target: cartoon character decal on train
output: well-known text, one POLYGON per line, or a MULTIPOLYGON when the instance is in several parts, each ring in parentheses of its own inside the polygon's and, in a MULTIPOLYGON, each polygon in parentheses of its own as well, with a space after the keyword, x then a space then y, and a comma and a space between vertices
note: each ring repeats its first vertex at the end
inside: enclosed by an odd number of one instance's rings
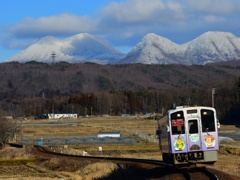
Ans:
POLYGON ((186 142, 184 141, 180 138, 179 138, 175 141, 174 146, 174 147, 176 151, 180 151, 184 150, 186 146, 186 142))
POLYGON ((207 149, 208 148, 214 148, 216 144, 216 142, 214 136, 210 135, 206 135, 204 139, 204 143, 207 149))

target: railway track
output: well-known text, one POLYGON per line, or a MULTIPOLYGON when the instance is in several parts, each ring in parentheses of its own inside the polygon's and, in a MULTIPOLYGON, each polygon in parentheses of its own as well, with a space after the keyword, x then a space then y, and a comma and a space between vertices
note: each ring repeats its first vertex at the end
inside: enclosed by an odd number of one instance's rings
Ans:
MULTIPOLYGON (((164 167, 165 171, 169 171, 169 174, 173 173, 181 179, 191 180, 198 179, 203 179, 218 180, 218 179, 217 175, 211 172, 204 167, 200 167, 188 168, 190 167, 182 168, 178 168, 174 166, 167 164, 162 161, 158 160, 145 159, 127 158, 112 157, 100 156, 82 156, 78 155, 66 154, 59 152, 55 152, 49 148, 35 145, 34 148, 39 152, 40 152, 39 156, 42 157, 46 157, 46 155, 53 156, 59 156, 71 158, 79 158, 94 161, 109 161, 114 162, 118 165, 119 169, 122 169, 120 163, 129 163, 142 164, 146 164, 151 165, 155 167, 164 167)), ((160 175, 162 170, 158 172, 160 175)))
POLYGON ((217 180, 219 179, 217 175, 210 171, 205 168, 207 167, 198 167, 196 168, 189 168, 179 170, 182 171, 182 174, 185 174, 185 179, 191 180, 198 179, 202 179, 200 180, 204 179, 217 180))

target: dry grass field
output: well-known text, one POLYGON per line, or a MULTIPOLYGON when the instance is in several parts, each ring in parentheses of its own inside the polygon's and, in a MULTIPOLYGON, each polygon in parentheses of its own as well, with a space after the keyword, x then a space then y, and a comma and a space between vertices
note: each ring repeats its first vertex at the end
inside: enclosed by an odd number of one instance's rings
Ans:
MULTIPOLYGON (((22 179, 33 180, 64 179, 84 179, 88 180, 105 176, 105 177, 113 172, 118 168, 116 164, 109 162, 99 162, 95 163, 87 162, 69 162, 63 159, 54 158, 48 161, 39 161, 35 159, 31 153, 31 149, 28 145, 26 148, 19 148, 7 147, 0 151, 0 179, 18 180, 22 179)), ((48 120, 29 120, 22 122, 22 134, 17 134, 17 142, 22 138, 30 139, 39 138, 47 139, 51 137, 65 138, 72 137, 97 136, 98 132, 111 132, 119 131, 122 136, 127 136, 136 137, 132 133, 138 132, 147 134, 150 136, 154 137, 157 125, 155 120, 146 120, 148 117, 113 117, 107 116, 105 117, 83 118, 76 120, 60 120, 56 121, 48 120), (54 125, 54 123, 61 123, 61 125, 54 125)), ((61 151, 65 153, 80 155, 85 151, 90 155, 99 155, 121 157, 129 157, 155 159, 161 160, 158 143, 147 142, 144 138, 138 143, 129 145, 125 144, 86 144, 68 145, 67 148, 62 145, 58 145, 55 147, 56 151, 61 151), (103 149, 102 153, 99 152, 99 147, 100 145, 103 149)), ((240 142, 233 142, 229 143, 224 143, 220 144, 219 159, 212 167, 218 170, 226 172, 238 176, 240 179, 240 142)), ((237 131, 238 129, 233 126, 221 126, 221 131, 237 131)))

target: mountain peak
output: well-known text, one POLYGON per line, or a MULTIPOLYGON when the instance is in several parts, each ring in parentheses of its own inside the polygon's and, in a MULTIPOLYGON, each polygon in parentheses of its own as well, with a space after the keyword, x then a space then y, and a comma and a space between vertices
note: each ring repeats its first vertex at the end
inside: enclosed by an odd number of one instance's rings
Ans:
MULTIPOLYGON (((212 31, 208 31, 210 32, 207 32, 194 39, 193 41, 199 40, 199 39, 203 41, 217 41, 224 40, 228 38, 236 38, 236 36, 231 33, 227 32, 212 31)), ((192 42, 191 40, 190 42, 192 42)))
POLYGON ((77 40, 78 38, 78 40, 86 38, 95 39, 96 39, 96 37, 88 33, 81 33, 74 35, 65 39, 65 40, 69 40, 70 38, 70 40, 74 39, 77 40))
POLYGON ((154 33, 149 33, 142 38, 144 39, 151 39, 156 37, 160 37, 156 34, 154 33))
POLYGON ((150 42, 154 42, 158 41, 159 43, 163 43, 167 42, 170 43, 174 43, 172 41, 164 37, 157 35, 153 33, 150 33, 146 35, 142 38, 141 42, 144 41, 150 42))
POLYGON ((120 61, 120 63, 133 63, 154 64, 162 64, 177 63, 175 62, 179 60, 174 60, 170 58, 171 55, 175 53, 182 54, 183 52, 183 48, 164 37, 160 36, 157 35, 153 33, 150 33, 145 36, 142 39, 127 55, 127 56, 120 61))
POLYGON ((7 62, 14 61, 23 62, 32 61, 32 60, 41 62, 52 63, 52 59, 51 55, 53 51, 56 55, 55 62, 64 61, 72 63, 81 62, 88 62, 109 63, 117 59, 121 59, 125 55, 114 48, 102 40, 90 34, 86 33, 82 33, 67 38, 62 40, 56 38, 51 36, 47 36, 42 38, 41 39, 18 54, 5 61, 7 62))
POLYGON ((215 31, 209 31, 204 33, 200 36, 232 36, 236 37, 236 36, 229 32, 215 31))

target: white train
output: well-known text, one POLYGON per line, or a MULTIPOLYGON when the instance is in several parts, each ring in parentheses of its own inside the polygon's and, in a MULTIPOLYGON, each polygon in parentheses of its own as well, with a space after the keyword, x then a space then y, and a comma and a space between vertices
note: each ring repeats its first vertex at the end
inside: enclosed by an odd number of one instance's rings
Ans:
POLYGON ((160 149, 162 153, 162 157, 164 162, 175 165, 205 163, 213 163, 217 161, 218 157, 219 144, 218 135, 218 129, 220 126, 216 116, 216 111, 214 108, 201 106, 185 107, 182 106, 168 111, 166 120, 160 119, 158 123, 159 128, 158 129, 159 141, 160 149))

